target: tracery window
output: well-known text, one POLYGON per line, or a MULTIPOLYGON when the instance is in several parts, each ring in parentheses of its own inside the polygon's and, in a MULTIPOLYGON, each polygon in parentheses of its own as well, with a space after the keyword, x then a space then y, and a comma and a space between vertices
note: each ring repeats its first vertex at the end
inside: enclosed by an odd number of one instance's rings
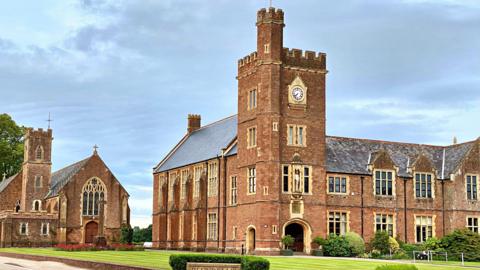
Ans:
POLYGON ((38 146, 35 151, 35 156, 36 160, 43 160, 44 158, 44 150, 42 146, 38 146))
POLYGON ((106 193, 105 187, 101 180, 97 179, 98 178, 93 178, 87 182, 83 188, 83 216, 97 216, 99 213, 99 202, 105 198, 105 191, 106 193))

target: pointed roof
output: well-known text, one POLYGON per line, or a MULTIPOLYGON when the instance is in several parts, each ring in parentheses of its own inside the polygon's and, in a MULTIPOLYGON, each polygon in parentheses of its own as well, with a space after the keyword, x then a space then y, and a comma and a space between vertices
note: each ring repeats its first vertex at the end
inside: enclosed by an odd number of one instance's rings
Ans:
POLYGON ((177 145, 154 169, 154 173, 158 173, 187 165, 204 161, 214 158, 222 154, 222 150, 229 146, 236 137, 237 133, 237 115, 234 115, 202 127, 201 128, 186 135, 177 145))
POLYGON ((2 192, 15 178, 18 174, 18 173, 0 182, 0 192, 2 192))
POLYGON ((53 173, 52 172, 51 180, 51 184, 50 189, 46 197, 52 197, 57 196, 59 191, 71 180, 73 176, 77 174, 93 156, 90 156, 90 157, 70 165, 53 173))

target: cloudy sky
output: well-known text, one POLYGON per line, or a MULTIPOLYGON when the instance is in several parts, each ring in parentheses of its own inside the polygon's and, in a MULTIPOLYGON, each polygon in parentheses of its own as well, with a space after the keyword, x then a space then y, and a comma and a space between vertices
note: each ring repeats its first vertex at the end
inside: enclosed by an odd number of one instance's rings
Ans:
MULTIPOLYGON (((255 28, 256 10, 269 4, 267 0, 117 0, 113 1, 87 0, 3 1, 0 11, 0 113, 7 112, 21 125, 46 128, 48 113, 52 112, 54 135, 54 170, 91 155, 93 144, 99 144, 101 156, 131 194, 132 224, 144 226, 151 222, 152 169, 186 131, 186 117, 188 113, 200 113, 204 124, 236 113, 236 60, 255 50, 255 28)), ((327 109, 327 133, 332 135, 448 145, 456 135, 461 142, 480 137, 480 0, 344 0, 340 1, 296 0, 274 0, 274 6, 284 9, 286 15, 285 46, 325 52, 328 58, 327 109)))

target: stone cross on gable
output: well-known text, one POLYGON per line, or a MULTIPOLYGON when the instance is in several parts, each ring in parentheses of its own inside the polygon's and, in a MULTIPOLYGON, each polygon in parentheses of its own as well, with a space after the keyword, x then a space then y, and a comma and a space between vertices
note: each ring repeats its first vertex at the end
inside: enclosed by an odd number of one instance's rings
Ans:
POLYGON ((97 149, 100 147, 95 144, 93 147, 94 151, 94 154, 97 154, 97 149))
POLYGON ((51 122, 54 120, 51 119, 51 115, 49 112, 48 119, 46 120, 48 123, 48 129, 52 128, 51 127, 51 122))

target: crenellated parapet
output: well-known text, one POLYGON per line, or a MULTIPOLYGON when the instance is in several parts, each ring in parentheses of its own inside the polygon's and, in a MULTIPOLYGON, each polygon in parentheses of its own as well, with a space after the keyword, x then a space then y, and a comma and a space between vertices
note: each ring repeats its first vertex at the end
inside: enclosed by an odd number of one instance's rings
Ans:
POLYGON ((257 52, 254 52, 249 55, 242 58, 243 59, 238 60, 238 66, 239 70, 242 69, 247 69, 254 66, 257 60, 257 52))
POLYGON ((298 49, 294 49, 284 48, 282 57, 285 65, 293 66, 297 67, 306 68, 322 69, 326 69, 326 54, 321 52, 317 53, 312 51, 305 51, 298 49))
POLYGON ((260 9, 257 13, 257 25, 263 23, 276 23, 283 24, 284 22, 284 13, 282 9, 277 9, 273 7, 268 8, 270 9, 264 9, 266 8, 260 9))
POLYGON ((30 128, 26 128, 26 137, 36 137, 47 136, 51 137, 52 135, 52 130, 50 129, 45 130, 41 128, 37 129, 36 129, 29 127, 30 128))

